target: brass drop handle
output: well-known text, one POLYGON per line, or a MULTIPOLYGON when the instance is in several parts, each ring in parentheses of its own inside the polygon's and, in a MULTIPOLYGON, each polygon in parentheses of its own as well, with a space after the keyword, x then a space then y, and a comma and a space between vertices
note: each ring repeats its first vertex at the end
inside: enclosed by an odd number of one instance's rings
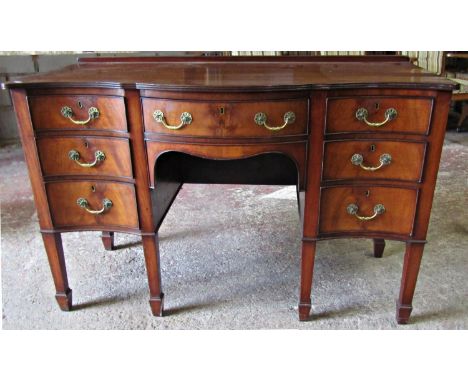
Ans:
POLYGON ((385 212, 385 208, 383 204, 378 204, 374 206, 374 214, 371 216, 361 216, 357 214, 359 207, 355 204, 349 204, 346 209, 348 214, 353 215, 358 219, 362 221, 368 221, 373 219, 379 215, 383 214, 385 212))
POLYGON ((89 208, 89 204, 87 200, 81 197, 77 199, 77 202, 78 206, 84 209, 89 213, 94 214, 96 215, 101 214, 110 209, 113 205, 112 201, 108 199, 107 198, 103 199, 102 203, 103 207, 99 210, 93 210, 89 208))
POLYGON ((363 156, 360 154, 356 153, 351 157, 351 161, 353 165, 359 166, 366 171, 375 171, 381 168, 386 165, 388 165, 391 163, 392 159, 391 155, 387 153, 381 155, 379 159, 380 165, 375 167, 372 167, 363 165, 363 156))
POLYGON ((164 114, 161 110, 155 110, 153 114, 153 118, 154 118, 156 122, 161 123, 168 129, 172 130, 176 130, 179 129, 185 125, 187 125, 191 124, 193 119, 191 114, 188 112, 184 112, 180 115, 180 119, 181 123, 177 126, 169 125, 166 122, 164 114))
POLYGON ((97 119, 100 115, 100 114, 99 110, 95 107, 90 107, 88 110, 88 119, 86 120, 74 120, 73 117, 74 114, 72 108, 68 106, 63 106, 61 110, 61 115, 69 119, 72 123, 79 125, 84 125, 88 123, 93 119, 97 119))
POLYGON ((364 121, 368 126, 375 127, 380 127, 384 125, 388 122, 396 118, 398 114, 396 109, 392 108, 387 109, 385 112, 385 120, 381 122, 371 122, 367 120, 368 114, 368 110, 365 108, 359 108, 356 112, 355 117, 356 115, 356 119, 360 121, 364 121))
POLYGON ((291 124, 295 122, 296 117, 294 112, 290 111, 289 111, 284 114, 283 118, 284 122, 283 125, 274 127, 268 125, 267 122, 267 116, 265 113, 261 112, 255 114, 254 120, 256 124, 262 126, 262 125, 269 130, 275 131, 280 130, 287 126, 289 124, 291 124))
POLYGON ((75 161, 79 166, 88 168, 89 167, 93 167, 99 163, 100 162, 104 161, 106 157, 105 156, 104 152, 97 150, 95 153, 95 160, 91 163, 83 163, 79 161, 80 159, 80 154, 78 151, 74 150, 70 150, 68 154, 69 159, 75 161))

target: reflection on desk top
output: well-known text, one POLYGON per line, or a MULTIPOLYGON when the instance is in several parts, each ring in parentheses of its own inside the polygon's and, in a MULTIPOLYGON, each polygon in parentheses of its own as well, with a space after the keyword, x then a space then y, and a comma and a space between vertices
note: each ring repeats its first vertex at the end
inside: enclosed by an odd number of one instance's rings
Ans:
POLYGON ((267 56, 253 57, 199 57, 88 58, 80 59, 78 63, 53 72, 24 76, 8 82, 5 86, 9 88, 28 87, 97 87, 139 89, 202 91, 263 91, 362 88, 369 87, 406 88, 452 90, 457 86, 454 82, 426 71, 411 64, 406 56, 363 56, 345 57, 341 56, 295 57, 267 56))

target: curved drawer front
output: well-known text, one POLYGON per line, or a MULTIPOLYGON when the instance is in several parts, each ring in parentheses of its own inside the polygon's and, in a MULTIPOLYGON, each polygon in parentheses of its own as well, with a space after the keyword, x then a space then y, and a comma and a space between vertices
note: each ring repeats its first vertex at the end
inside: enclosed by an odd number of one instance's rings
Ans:
POLYGON ((433 103, 433 98, 378 97, 372 96, 370 97, 329 98, 327 102, 326 133, 365 132, 393 132, 417 134, 428 134, 433 103))
POLYGON ((143 98, 143 109, 145 130, 156 133, 186 136, 247 138, 303 135, 307 133, 308 109, 308 99, 263 101, 257 102, 217 102, 213 101, 207 102, 184 101, 163 99, 143 98))
POLYGON ((268 137, 281 136, 300 135, 307 134, 308 112, 308 99, 301 99, 301 100, 250 102, 241 102, 231 104, 226 119, 226 131, 225 136, 242 137, 268 137))
POLYGON ((55 227, 84 227, 101 228, 114 226, 121 227, 138 228, 138 217, 136 204, 134 187, 133 185, 114 182, 93 181, 71 181, 67 182, 54 182, 45 184, 53 222, 55 227), (103 210, 101 213, 94 213, 88 211, 97 212, 103 210))
POLYGON ((319 233, 344 233, 377 232, 411 236, 417 200, 417 190, 413 189, 390 187, 364 187, 340 186, 336 187, 323 188, 321 193, 319 233))
POLYGON ((418 142, 380 141, 362 140, 347 140, 345 141, 336 141, 326 142, 324 148, 324 163, 322 180, 367 179, 380 179, 410 181, 421 181, 426 143, 418 142))
POLYGON ((87 137, 80 138, 76 137, 55 137, 53 138, 41 138, 37 140, 37 145, 42 169, 44 176, 71 175, 91 175, 114 176, 132 178, 132 170, 129 144, 128 139, 87 137))
POLYGON ((142 103, 145 128, 145 131, 149 131, 164 134, 191 136, 222 136, 222 130, 220 126, 220 119, 219 112, 216 108, 217 104, 211 103, 161 99, 143 98, 142 103), (162 112, 162 116, 165 124, 172 128, 166 127, 163 123, 156 120, 154 114, 158 111, 162 112), (184 113, 188 113, 192 117, 182 125, 181 117, 184 113), (177 129, 172 127, 178 127, 177 129))
POLYGON ((74 96, 60 95, 48 95, 46 96, 33 96, 29 97, 29 104, 33 125, 36 130, 48 129, 93 129, 116 130, 127 131, 127 126, 124 101, 123 97, 111 96, 81 95, 74 96))

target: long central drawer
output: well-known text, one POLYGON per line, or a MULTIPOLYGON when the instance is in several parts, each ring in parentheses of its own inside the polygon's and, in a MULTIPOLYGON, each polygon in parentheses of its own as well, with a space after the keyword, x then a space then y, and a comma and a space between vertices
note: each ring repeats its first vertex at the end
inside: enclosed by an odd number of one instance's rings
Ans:
POLYGON ((294 136, 307 134, 308 116, 308 99, 301 99, 257 101, 245 101, 233 102, 213 101, 199 102, 195 101, 148 98, 142 99, 145 130, 149 132, 182 136, 211 137, 256 138, 282 136, 294 136))

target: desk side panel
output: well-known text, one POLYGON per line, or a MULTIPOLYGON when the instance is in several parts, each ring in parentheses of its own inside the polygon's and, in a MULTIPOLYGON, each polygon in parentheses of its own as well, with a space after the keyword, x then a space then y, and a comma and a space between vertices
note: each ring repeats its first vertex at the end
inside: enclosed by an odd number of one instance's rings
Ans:
POLYGON ((51 230, 53 227, 51 215, 49 209, 48 201, 42 175, 41 167, 38 153, 36 145, 36 140, 29 110, 27 95, 25 89, 11 89, 11 96, 14 107, 19 128, 20 136, 31 183, 36 208, 38 215, 39 223, 41 230, 51 230))

